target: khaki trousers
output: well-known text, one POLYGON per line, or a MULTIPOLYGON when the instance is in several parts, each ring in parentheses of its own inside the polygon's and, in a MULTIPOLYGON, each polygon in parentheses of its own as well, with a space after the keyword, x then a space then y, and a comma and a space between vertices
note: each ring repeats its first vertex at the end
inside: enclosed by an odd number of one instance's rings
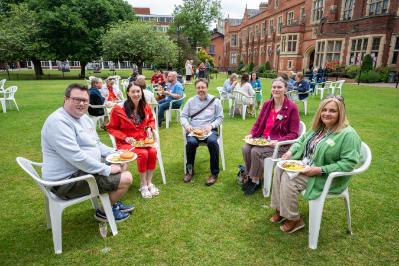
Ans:
POLYGON ((290 220, 299 220, 300 216, 298 208, 298 194, 305 190, 307 185, 308 178, 306 175, 300 174, 292 179, 289 177, 285 171, 276 166, 275 169, 272 188, 271 207, 280 211, 280 215, 290 220))

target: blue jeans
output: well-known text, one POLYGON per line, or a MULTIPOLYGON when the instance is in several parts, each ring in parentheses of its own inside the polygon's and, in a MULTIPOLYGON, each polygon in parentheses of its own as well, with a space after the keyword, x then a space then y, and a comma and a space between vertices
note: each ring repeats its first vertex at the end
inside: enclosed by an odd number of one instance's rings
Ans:
POLYGON ((212 130, 212 134, 207 138, 204 140, 198 140, 198 138, 191 136, 186 136, 187 139, 186 150, 187 159, 187 163, 186 167, 189 168, 194 169, 194 164, 196 152, 197 147, 198 147, 200 142, 206 142, 207 144, 210 156, 210 168, 211 174, 217 176, 219 172, 219 146, 217 141, 218 137, 218 134, 216 130, 212 130))
MULTIPOLYGON (((162 122, 164 119, 164 115, 165 111, 169 109, 169 105, 171 101, 169 100, 164 99, 160 101, 159 102, 158 120, 158 126, 161 127, 162 122)), ((173 102, 172 107, 174 109, 178 109, 181 105, 181 103, 175 102, 173 102)))

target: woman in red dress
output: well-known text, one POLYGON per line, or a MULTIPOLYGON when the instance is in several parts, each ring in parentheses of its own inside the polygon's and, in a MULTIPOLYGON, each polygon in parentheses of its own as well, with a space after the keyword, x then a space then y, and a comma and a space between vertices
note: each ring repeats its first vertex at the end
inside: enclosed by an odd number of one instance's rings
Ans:
MULTIPOLYGON (((155 128, 155 120, 150 106, 146 103, 143 91, 137 83, 137 80, 127 86, 127 97, 126 101, 115 106, 112 110, 110 116, 110 121, 107 127, 108 132, 114 136, 116 140, 117 149, 122 150, 130 150, 135 144, 154 143, 153 132, 155 128)), ((157 153, 155 147, 135 147, 134 152, 138 155, 137 162, 137 166, 141 181, 140 190, 143 198, 150 198, 154 196, 159 195, 159 191, 152 182, 153 173, 156 166, 157 153)))

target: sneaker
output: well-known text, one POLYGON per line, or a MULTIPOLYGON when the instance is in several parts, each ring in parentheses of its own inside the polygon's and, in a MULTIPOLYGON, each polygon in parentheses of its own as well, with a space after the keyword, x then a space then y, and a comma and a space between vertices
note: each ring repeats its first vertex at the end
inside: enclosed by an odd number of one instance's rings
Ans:
POLYGON ((126 205, 121 202, 122 201, 118 201, 112 206, 114 210, 115 209, 116 209, 124 213, 130 213, 134 210, 135 206, 131 205, 126 205))
MULTIPOLYGON (((119 222, 121 222, 125 220, 130 217, 129 213, 124 213, 114 208, 112 208, 113 213, 115 221, 118 223, 119 222)), ((104 211, 100 209, 96 209, 95 219, 101 222, 108 222, 106 215, 104 211)))
POLYGON ((244 192, 245 195, 249 195, 253 194, 260 188, 260 184, 255 183, 251 181, 247 182, 249 183, 246 188, 244 192))

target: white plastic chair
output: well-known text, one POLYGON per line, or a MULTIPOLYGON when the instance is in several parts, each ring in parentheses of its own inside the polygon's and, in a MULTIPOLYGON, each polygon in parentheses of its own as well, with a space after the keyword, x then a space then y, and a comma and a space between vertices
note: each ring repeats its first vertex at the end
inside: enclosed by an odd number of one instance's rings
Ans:
POLYGON ((325 84, 320 83, 316 84, 315 87, 315 95, 318 95, 319 90, 320 92, 320 97, 321 101, 323 99, 324 91, 328 91, 326 92, 328 93, 331 86, 332 86, 332 82, 331 81, 327 81, 325 82, 323 83, 325 84))
POLYGON ((230 110, 232 105, 232 101, 231 94, 223 90, 223 87, 217 87, 217 89, 219 93, 219 97, 222 104, 222 106, 225 101, 228 101, 229 110, 230 110))
POLYGON ((118 75, 112 75, 114 76, 110 76, 106 79, 113 79, 115 80, 115 84, 120 91, 121 87, 121 77, 118 75))
POLYGON ((89 104, 89 108, 90 107, 94 109, 103 109, 104 111, 104 115, 100 116, 92 116, 88 114, 89 117, 92 121, 95 128, 97 128, 97 126, 100 126, 100 122, 103 121, 104 121, 105 117, 109 117, 108 112, 106 105, 93 105, 89 104))
POLYGON ((292 90, 287 92, 287 97, 293 101, 297 102, 298 101, 302 102, 304 106, 304 114, 307 115, 308 103, 307 99, 308 99, 309 96, 301 100, 299 99, 299 95, 304 94, 308 94, 308 96, 311 92, 311 90, 309 90, 305 92, 299 92, 296 90, 292 90))
POLYGON ((34 162, 22 157, 17 157, 16 160, 20 167, 33 178, 45 196, 45 208, 47 224, 47 228, 52 230, 54 249, 56 254, 62 254, 62 214, 64 209, 72 205, 77 204, 86 200, 91 200, 94 208, 99 208, 97 197, 99 197, 106 215, 113 235, 118 233, 109 197, 107 193, 101 194, 99 192, 95 178, 91 175, 86 175, 61 181, 47 181, 42 179, 37 172, 34 167, 41 167, 43 164, 34 162), (51 187, 74 183, 82 180, 87 181, 90 189, 90 194, 76 199, 66 200, 61 199, 51 192, 51 187))
POLYGON ((3 79, 1 80, 0 81, 0 100, 2 107, 3 113, 6 113, 6 104, 4 92, 4 87, 6 80, 7 79, 3 79))
POLYGON ((0 80, 0 92, 4 91, 6 80, 7 79, 4 79, 0 80))
MULTIPOLYGON (((155 142, 155 146, 157 153, 157 159, 161 173, 163 184, 166 184, 166 177, 163 162, 161 151, 160 140, 159 134, 158 134, 157 130, 155 130, 153 131, 155 142)), ((113 135, 109 134, 108 134, 111 140, 112 145, 114 149, 117 149, 115 137, 113 135)))
POLYGON ((91 82, 93 78, 97 78, 94 76, 89 76, 89 78, 88 78, 90 82, 91 82))
POLYGON ((155 125, 157 132, 158 130, 158 118, 159 108, 159 104, 157 103, 151 103, 149 104, 153 113, 155 120, 155 125))
POLYGON ((172 112, 174 111, 176 114, 176 121, 178 122, 182 111, 183 103, 184 100, 186 96, 186 94, 183 94, 183 97, 179 99, 173 100, 169 103, 169 110, 168 108, 165 112, 166 126, 166 128, 169 128, 169 122, 171 122, 172 118, 172 112), (172 108, 173 103, 178 101, 182 101, 182 103, 179 108, 172 108))
POLYGON ((126 94, 126 91, 129 84, 129 80, 127 79, 123 79, 122 81, 121 79, 122 93, 125 94, 126 94))
POLYGON ((339 95, 342 95, 342 89, 343 85, 345 82, 345 80, 339 80, 335 82, 331 85, 330 89, 331 87, 331 92, 334 96, 336 90, 338 91, 339 89, 339 95))
MULTIPOLYGON (((254 103, 254 96, 248 96, 240 91, 234 90, 232 93, 232 107, 230 110, 230 116, 233 118, 236 107, 240 106, 241 108, 239 109, 241 113, 243 121, 246 117, 246 111, 248 106, 247 102, 248 103, 252 101, 253 105, 254 103)), ((254 115, 256 118, 256 111, 254 107, 254 115)))
POLYGON ((279 148, 283 145, 286 145, 295 143, 302 135, 306 133, 306 126, 304 122, 300 121, 299 135, 297 139, 284 141, 279 142, 275 145, 274 150, 272 157, 269 157, 264 159, 264 178, 263 182, 264 186, 263 189, 263 193, 264 197, 268 197, 270 196, 271 188, 273 173, 273 169, 277 160, 279 148))
MULTIPOLYGON (((218 133, 219 135, 217 140, 219 147, 219 152, 221 157, 222 163, 222 169, 225 170, 225 159, 223 141, 223 126, 221 125, 219 125, 218 129, 218 133)), ((186 151, 186 146, 187 142, 186 135, 186 131, 184 127, 182 127, 184 144, 184 166, 183 164, 184 169, 184 173, 186 173, 187 156, 186 151)), ((206 146, 208 145, 204 142, 200 142, 199 145, 200 146, 206 146)))
MULTIPOLYGON (((3 94, 4 96, 4 98, 3 98, 5 102, 8 102, 10 109, 12 106, 12 102, 14 103, 18 111, 19 111, 19 109, 15 99, 15 94, 18 88, 17 86, 12 86, 4 90, 3 94)), ((3 108, 3 113, 5 110, 3 106, 3 108)))
MULTIPOLYGON (((309 200, 309 248, 313 249, 317 249, 318 240, 323 210, 324 205, 326 198, 344 198, 345 202, 347 223, 347 232, 352 235, 351 218, 350 207, 349 192, 347 187, 341 194, 329 194, 330 187, 332 182, 334 178, 344 176, 350 176, 362 173, 368 169, 371 163, 372 157, 371 151, 366 143, 362 142, 361 147, 361 155, 360 166, 351 172, 336 172, 330 173, 328 177, 324 186, 323 191, 320 197, 314 200, 309 200)), ((305 190, 301 193, 304 194, 305 190)))

